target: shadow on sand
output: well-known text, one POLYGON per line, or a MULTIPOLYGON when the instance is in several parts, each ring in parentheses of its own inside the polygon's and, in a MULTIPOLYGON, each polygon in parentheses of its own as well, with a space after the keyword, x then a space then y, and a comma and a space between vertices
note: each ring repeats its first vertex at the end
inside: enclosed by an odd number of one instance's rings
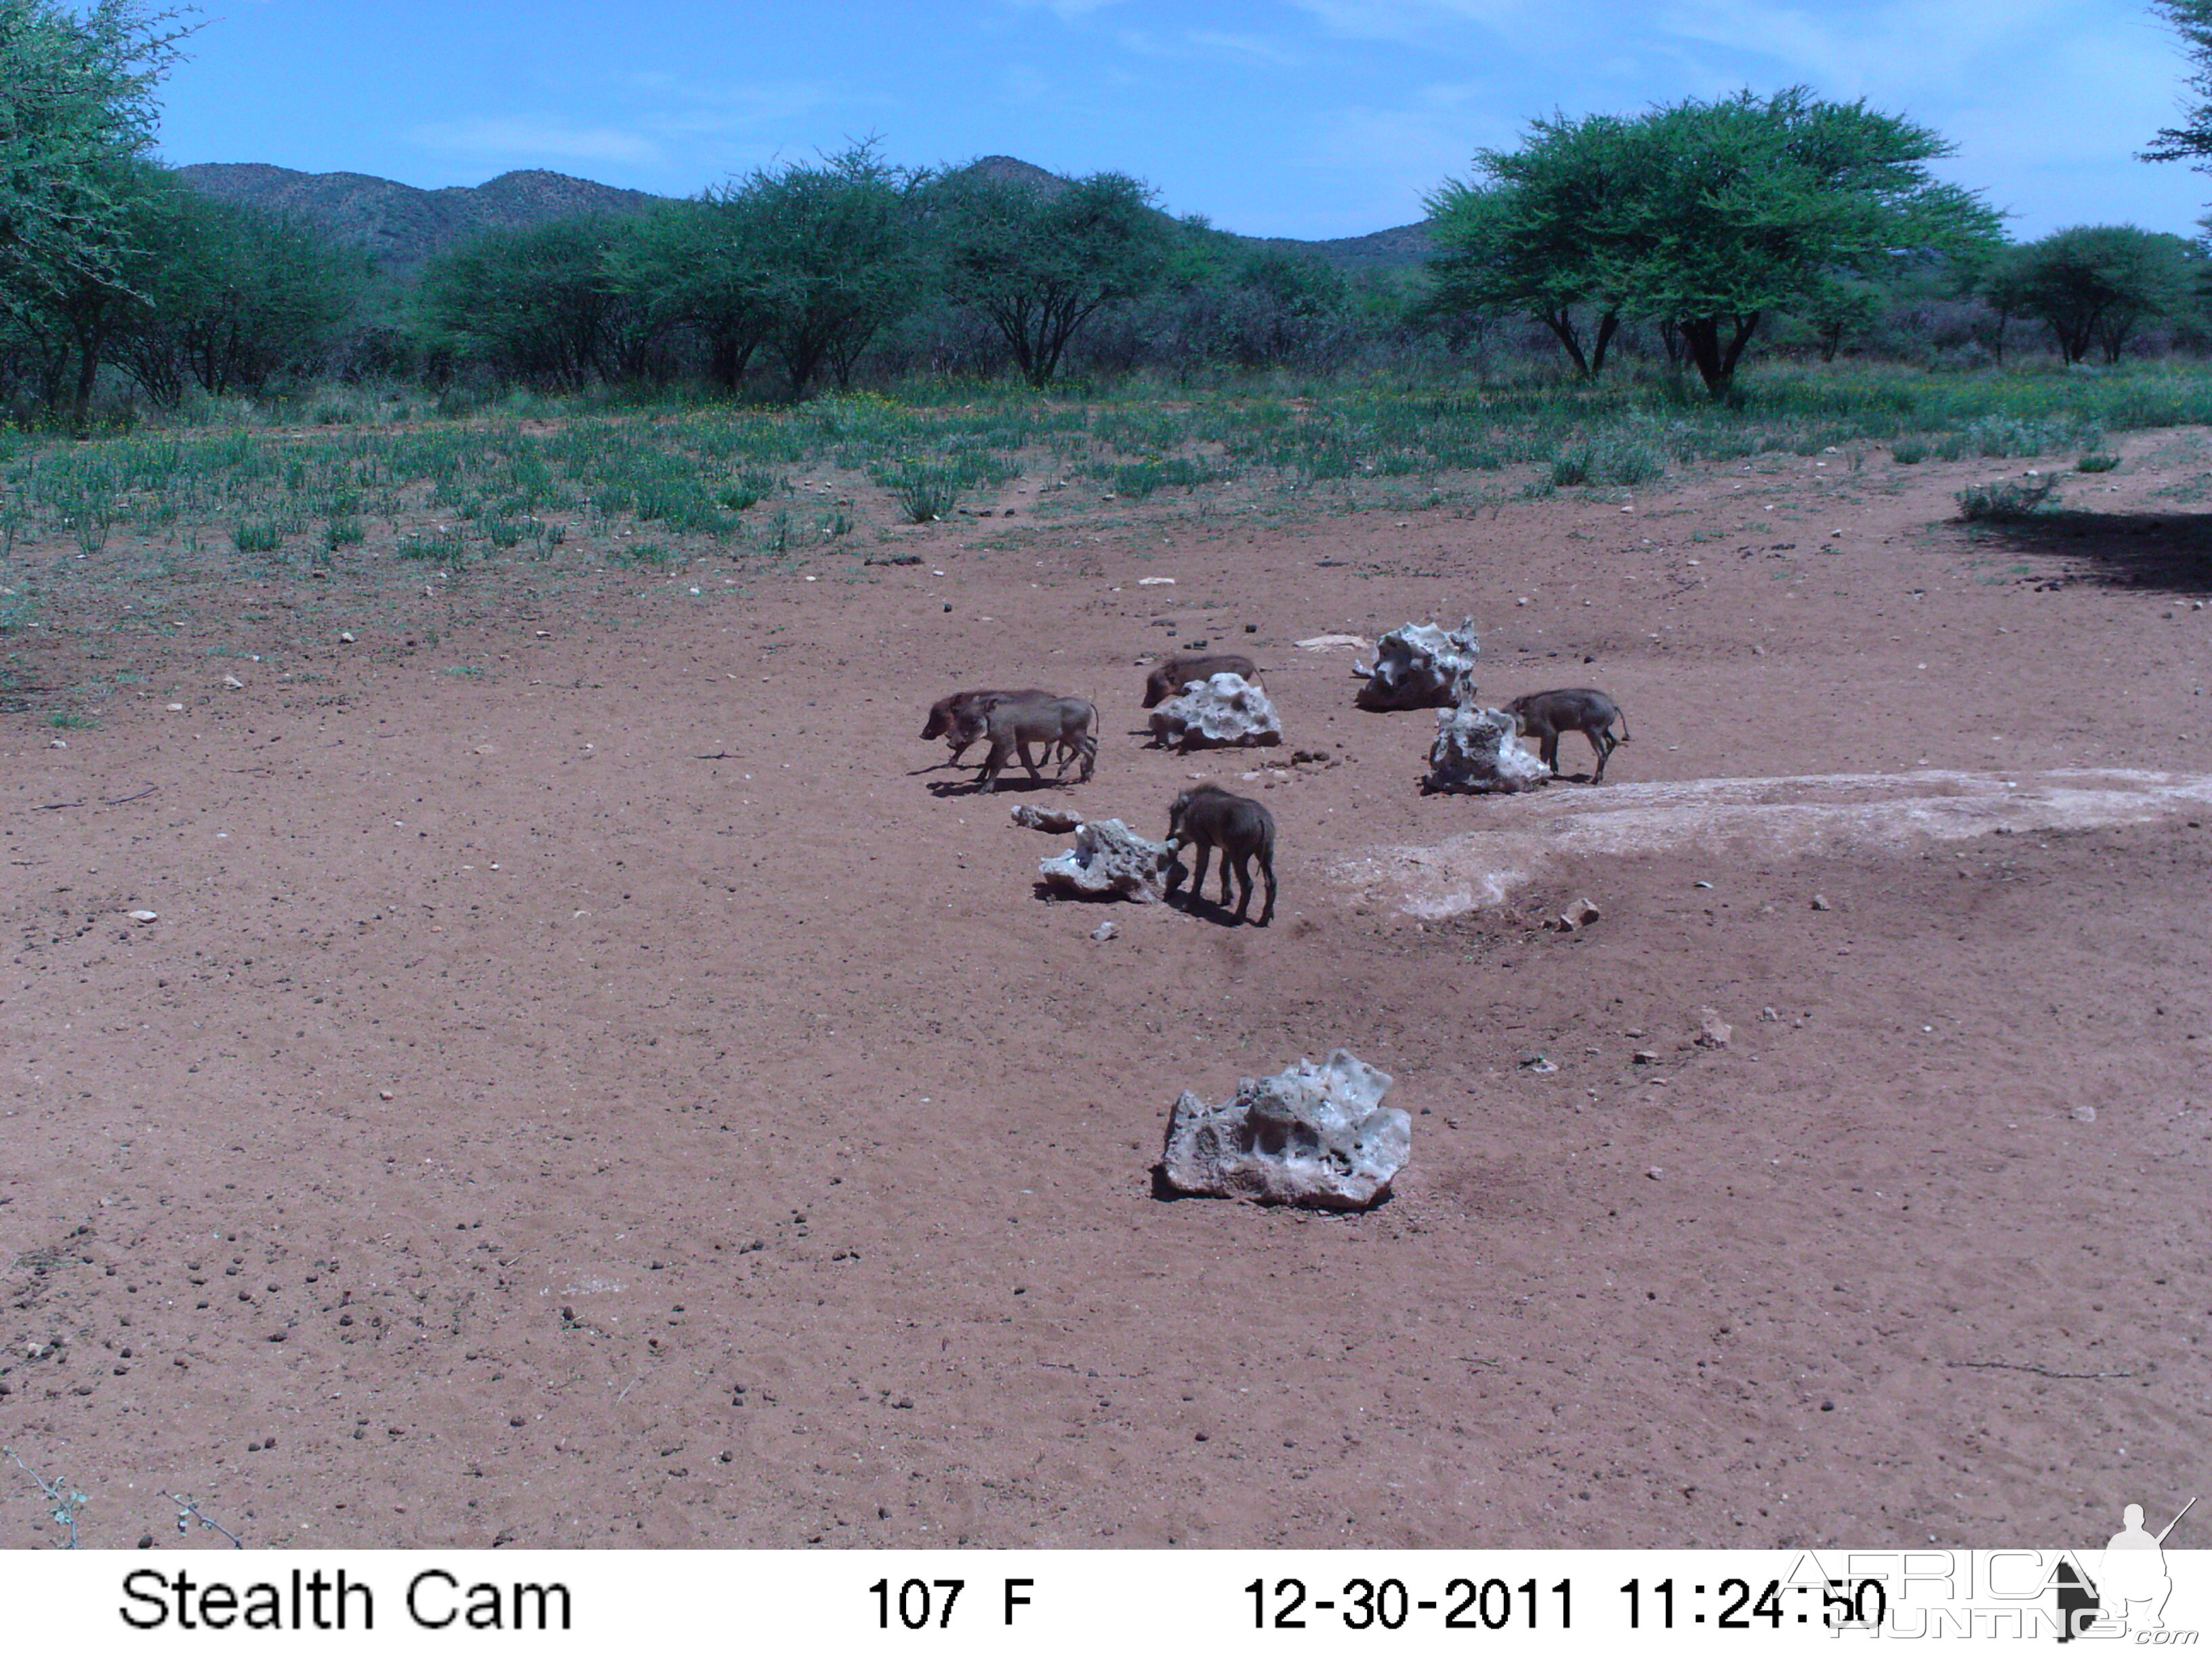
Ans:
POLYGON ((2131 512, 2107 513, 2061 508, 2036 513, 2023 520, 1976 525, 1971 533, 1978 544, 2027 557, 2070 562, 2072 570, 2051 570, 2041 580, 2059 582, 2088 580, 2106 586, 2159 590, 2189 596, 2212 594, 2212 514, 2131 512))

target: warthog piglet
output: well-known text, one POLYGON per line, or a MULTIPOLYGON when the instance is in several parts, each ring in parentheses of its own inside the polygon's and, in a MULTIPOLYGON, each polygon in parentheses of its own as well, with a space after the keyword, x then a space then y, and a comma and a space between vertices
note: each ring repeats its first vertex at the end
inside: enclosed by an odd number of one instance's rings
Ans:
POLYGON ((1261 674, 1250 658, 1237 654, 1174 655, 1153 668, 1146 678, 1143 707, 1148 709, 1180 693, 1188 684, 1208 680, 1223 672, 1235 673, 1249 683, 1258 683, 1261 674))
POLYGON ((924 740, 944 736, 952 745, 949 763, 957 764, 965 749, 981 735, 981 717, 991 708, 1005 702, 1049 700, 1054 694, 1040 689, 1019 690, 979 690, 955 692, 932 705, 921 737, 924 740))
MULTIPOLYGON (((1233 870, 1241 890, 1235 916, 1240 921, 1245 919, 1254 888, 1249 864, 1255 859, 1266 884, 1266 902, 1257 925, 1267 926, 1272 919, 1276 903, 1276 882, 1272 863, 1277 825, 1270 811, 1262 804, 1230 793, 1211 783, 1182 791, 1170 807, 1168 845, 1178 850, 1187 844, 1198 848, 1193 895, 1202 898, 1210 852, 1218 848, 1222 854, 1220 905, 1228 906, 1233 870)), ((1171 896, 1183 878, 1179 858, 1168 870, 1166 889, 1171 896)))
POLYGON ((1597 759, 1592 783, 1601 781, 1607 760, 1615 748, 1630 738, 1624 714, 1607 694, 1588 687, 1534 692, 1511 701, 1504 711, 1514 717, 1519 735, 1538 738, 1540 759, 1555 776, 1559 774, 1558 750, 1561 734, 1577 730, 1588 737, 1597 759), (1617 720, 1622 728, 1617 738, 1610 728, 1617 720))
POLYGON ((991 747, 978 775, 982 791, 994 792, 1007 762, 1017 751, 1032 778, 1042 776, 1030 753, 1030 743, 1047 744, 1047 759, 1055 744, 1064 755, 1056 777, 1064 778, 1068 767, 1078 757, 1083 762, 1079 781, 1089 781, 1096 767, 1097 714, 1093 704, 1081 698, 1052 697, 1041 700, 1000 702, 983 714, 980 733, 956 726, 953 737, 988 736, 991 747))

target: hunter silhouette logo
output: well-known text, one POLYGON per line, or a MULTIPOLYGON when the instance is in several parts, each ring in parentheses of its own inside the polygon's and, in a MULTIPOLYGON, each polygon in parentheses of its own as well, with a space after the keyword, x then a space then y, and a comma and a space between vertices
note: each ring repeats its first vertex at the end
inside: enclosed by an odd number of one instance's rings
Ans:
POLYGON ((2063 1628, 2057 1640, 2069 1642, 2101 1620, 2110 1624, 2106 1635, 2164 1631, 2162 1614, 2172 1585, 2163 1557, 2163 1542, 2198 1501, 2193 1495, 2165 1528, 2154 1535, 2145 1530, 2142 1505, 2130 1504, 2123 1509, 2121 1530, 2107 1541, 2093 1579, 2086 1579, 2063 1561, 2054 1576, 2063 1628))

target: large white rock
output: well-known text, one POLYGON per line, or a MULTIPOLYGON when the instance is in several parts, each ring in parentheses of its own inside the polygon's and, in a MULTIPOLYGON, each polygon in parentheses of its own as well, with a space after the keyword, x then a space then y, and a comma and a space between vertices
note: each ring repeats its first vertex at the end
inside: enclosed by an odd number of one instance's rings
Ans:
POLYGON ((1470 703, 1437 713, 1437 735, 1431 752, 1431 772, 1423 787, 1431 793, 1518 793, 1548 781, 1549 772, 1541 762, 1519 746, 1515 717, 1500 710, 1476 708, 1470 703))
POLYGON ((1171 1112, 1163 1159, 1164 1180, 1175 1191, 1334 1209, 1364 1209, 1381 1200, 1410 1155, 1411 1119, 1404 1110, 1380 1104, 1393 1084, 1391 1077, 1339 1048, 1320 1066, 1304 1059, 1271 1079, 1242 1080, 1237 1096, 1218 1106, 1208 1107, 1194 1094, 1185 1091, 1171 1112))
POLYGON ((1040 863, 1039 878, 1055 890, 1085 898, 1124 896, 1139 902, 1163 902, 1165 896, 1164 879, 1174 853, 1166 844, 1148 841, 1131 831, 1118 819, 1087 820, 1076 826, 1076 846, 1068 852, 1040 863))
POLYGON ((1234 673, 1221 673, 1204 682, 1193 682, 1179 695, 1161 704, 1151 715, 1154 741, 1187 750, 1199 747, 1272 746, 1282 742, 1280 718, 1265 691, 1234 673))
POLYGON ((1381 636, 1376 644, 1376 660, 1371 671, 1355 665, 1354 672, 1365 677, 1356 700, 1364 708, 1384 710, 1448 706, 1471 699, 1474 690, 1473 673, 1480 649, 1469 618, 1455 631, 1435 624, 1409 625, 1381 636))

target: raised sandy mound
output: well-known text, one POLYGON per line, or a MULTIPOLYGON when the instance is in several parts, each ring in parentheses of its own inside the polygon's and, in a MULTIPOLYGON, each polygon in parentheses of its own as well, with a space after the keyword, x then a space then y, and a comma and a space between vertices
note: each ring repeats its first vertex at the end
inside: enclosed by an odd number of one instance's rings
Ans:
POLYGON ((1605 787, 1601 792, 1563 786, 1480 806, 1485 825, 1432 846, 1374 848, 1339 863, 1335 874, 1366 897, 1424 921, 1435 921, 1495 904, 1552 866, 1571 859, 1702 850, 1721 856, 1759 859, 1889 850, 1929 840, 1954 841, 1998 832, 2087 828, 2151 821, 2172 812, 2212 805, 2212 776, 2122 769, 2081 769, 2001 775, 1950 771, 1710 780, 1605 787))

